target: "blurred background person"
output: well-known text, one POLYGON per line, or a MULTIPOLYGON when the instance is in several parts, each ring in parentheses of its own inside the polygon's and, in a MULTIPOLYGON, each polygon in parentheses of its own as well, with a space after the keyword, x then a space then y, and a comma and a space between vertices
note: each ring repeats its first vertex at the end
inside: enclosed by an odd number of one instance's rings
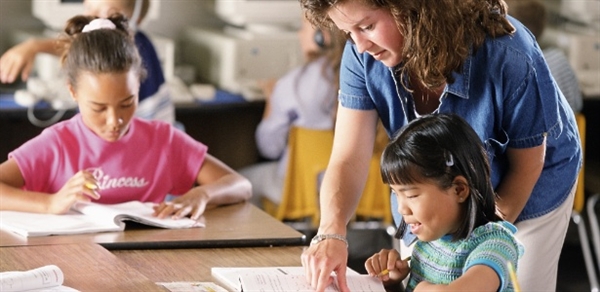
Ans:
POLYGON ((328 130, 333 130, 337 105, 337 94, 341 56, 345 39, 334 30, 324 30, 316 29, 304 18, 298 35, 305 62, 302 66, 292 70, 276 81, 264 81, 263 90, 266 96, 266 105, 263 117, 257 128, 255 136, 260 154, 269 161, 260 163, 241 169, 240 173, 248 178, 253 186, 253 195, 252 202, 257 206, 262 207, 261 201, 264 196, 277 205, 281 199, 287 164, 287 146, 288 137, 291 127, 295 126, 313 129, 328 130))

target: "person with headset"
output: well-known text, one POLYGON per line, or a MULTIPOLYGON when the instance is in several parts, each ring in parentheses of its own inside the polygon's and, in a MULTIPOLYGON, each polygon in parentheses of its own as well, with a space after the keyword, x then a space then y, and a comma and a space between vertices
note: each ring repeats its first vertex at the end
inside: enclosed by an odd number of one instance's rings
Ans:
MULTIPOLYGON (((84 0, 84 14, 102 18, 106 18, 115 13, 121 13, 129 19, 130 29, 134 31, 135 43, 142 58, 146 74, 140 86, 137 116, 148 119, 156 119, 174 123, 175 119, 175 108, 166 91, 165 80, 157 53, 153 45, 147 35, 139 29, 139 25, 147 14, 150 4, 150 0, 84 0)), ((58 56, 62 54, 63 48, 57 44, 57 39, 51 38, 32 38, 11 48, 0 57, 0 83, 11 83, 15 81, 20 73, 22 81, 27 81, 32 70, 35 57, 38 53, 47 53, 58 56)))
POLYGON ((293 126, 315 129, 333 129, 337 106, 338 74, 343 49, 344 39, 332 30, 315 29, 305 18, 297 34, 306 63, 290 71, 276 81, 272 87, 266 85, 263 90, 266 96, 266 105, 263 117, 257 128, 255 135, 259 151, 262 156, 270 161, 260 163, 241 169, 240 173, 245 176, 253 183, 253 203, 260 207, 261 196, 265 196, 275 203, 280 203, 287 162, 287 141, 290 129, 293 126))

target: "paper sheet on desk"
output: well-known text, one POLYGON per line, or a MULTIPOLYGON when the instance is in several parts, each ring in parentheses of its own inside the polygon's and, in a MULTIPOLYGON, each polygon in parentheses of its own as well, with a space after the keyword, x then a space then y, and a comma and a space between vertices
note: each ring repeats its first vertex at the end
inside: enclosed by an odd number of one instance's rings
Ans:
MULTIPOLYGON (((241 276, 264 275, 296 275, 304 277, 304 268, 301 266, 279 266, 275 267, 215 267, 211 268, 211 275, 216 278, 233 291, 242 291, 240 280, 241 276)), ((361 275, 359 273, 348 267, 346 272, 347 276, 361 275)))
MULTIPOLYGON (((314 291, 309 284, 304 275, 290 275, 268 274, 253 274, 249 275, 244 275, 240 276, 240 280, 243 291, 272 292, 307 291, 314 291)), ((386 292, 381 281, 368 275, 347 275, 347 284, 351 292, 352 291, 357 291, 366 292, 370 291, 381 292, 386 292)), ((335 281, 324 290, 327 292, 336 292, 340 291, 336 281, 335 281)))

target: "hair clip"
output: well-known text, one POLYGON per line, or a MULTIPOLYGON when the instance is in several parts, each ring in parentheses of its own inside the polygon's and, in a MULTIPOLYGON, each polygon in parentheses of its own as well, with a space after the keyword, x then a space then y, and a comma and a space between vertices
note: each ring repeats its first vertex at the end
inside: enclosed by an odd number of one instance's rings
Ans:
POLYGON ((395 235, 394 233, 394 238, 398 239, 402 239, 407 229, 408 225, 404 220, 403 218, 397 228, 395 235))
POLYGON ((454 165, 453 155, 452 154, 448 154, 448 156, 446 160, 446 166, 450 167, 454 165))
POLYGON ((83 30, 82 28, 82 33, 85 33, 99 29, 114 29, 117 27, 116 26, 111 20, 103 18, 98 18, 91 21, 91 22, 84 26, 83 30))

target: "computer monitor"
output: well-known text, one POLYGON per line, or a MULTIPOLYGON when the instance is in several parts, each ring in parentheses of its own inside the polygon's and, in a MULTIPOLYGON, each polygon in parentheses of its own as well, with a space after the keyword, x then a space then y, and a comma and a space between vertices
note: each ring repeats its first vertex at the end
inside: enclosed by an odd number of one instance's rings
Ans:
POLYGON ((560 10, 562 15, 573 20, 579 21, 591 26, 596 30, 600 30, 600 0, 562 0, 561 3, 560 10))
POLYGON ((34 16, 42 21, 47 28, 58 31, 64 27, 68 19, 76 15, 80 14, 84 11, 83 0, 32 0, 32 12, 34 16))
MULTIPOLYGON (((45 24, 47 28, 58 31, 63 29, 68 19, 76 15, 81 14, 85 11, 83 3, 83 0, 32 0, 32 12, 35 17, 39 19, 45 24)), ((157 19, 159 15, 160 0, 150 0, 150 8, 144 20, 157 19)))
POLYGON ((215 0, 215 7, 216 13, 221 19, 230 24, 239 26, 260 25, 265 25, 299 27, 302 17, 300 4, 298 0, 215 0))

